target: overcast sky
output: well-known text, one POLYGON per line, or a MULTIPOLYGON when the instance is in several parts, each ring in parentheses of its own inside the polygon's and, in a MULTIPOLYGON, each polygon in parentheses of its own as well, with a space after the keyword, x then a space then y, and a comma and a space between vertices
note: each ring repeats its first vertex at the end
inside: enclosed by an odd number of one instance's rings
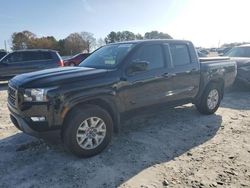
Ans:
POLYGON ((250 0, 0 0, 0 48, 4 48, 4 40, 7 40, 8 47, 10 44, 11 33, 19 31, 28 30, 38 35, 39 37, 51 35, 59 39, 65 38, 72 32, 88 31, 93 33, 96 38, 104 37, 111 31, 118 31, 129 30, 135 33, 139 33, 143 34, 148 31, 156 30, 165 32, 178 39, 184 39, 193 41, 196 46, 211 47, 216 47, 220 44, 231 42, 235 42, 250 41, 250 26, 248 22, 250 17, 249 9, 250 7, 250 0))

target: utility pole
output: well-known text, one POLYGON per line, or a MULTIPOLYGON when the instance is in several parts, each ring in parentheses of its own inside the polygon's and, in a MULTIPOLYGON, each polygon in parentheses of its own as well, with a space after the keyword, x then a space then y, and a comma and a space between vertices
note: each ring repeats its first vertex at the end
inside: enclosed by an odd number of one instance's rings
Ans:
POLYGON ((4 42, 5 50, 7 53, 7 44, 5 39, 4 42))
POLYGON ((218 48, 220 48, 220 41, 221 43, 220 39, 218 43, 218 48))

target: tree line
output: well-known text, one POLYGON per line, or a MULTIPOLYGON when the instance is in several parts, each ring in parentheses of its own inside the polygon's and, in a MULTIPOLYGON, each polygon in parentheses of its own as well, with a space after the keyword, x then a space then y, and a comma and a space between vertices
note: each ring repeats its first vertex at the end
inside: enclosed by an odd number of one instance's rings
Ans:
POLYGON ((249 44, 249 42, 236 42, 232 43, 226 43, 221 46, 221 48, 232 48, 236 46, 244 45, 245 44, 249 44))
POLYGON ((53 36, 38 37, 37 35, 29 31, 26 30, 21 32, 16 32, 12 34, 11 39, 12 46, 11 48, 12 50, 29 49, 53 49, 58 51, 62 55, 72 55, 83 52, 89 53, 95 49, 100 47, 106 44, 111 43, 125 41, 137 40, 150 39, 173 39, 169 34, 157 31, 146 32, 144 35, 134 33, 130 31, 120 31, 116 32, 112 31, 103 39, 102 38, 96 39, 93 33, 82 31, 84 32, 78 32, 72 33, 65 38, 58 40, 53 36))

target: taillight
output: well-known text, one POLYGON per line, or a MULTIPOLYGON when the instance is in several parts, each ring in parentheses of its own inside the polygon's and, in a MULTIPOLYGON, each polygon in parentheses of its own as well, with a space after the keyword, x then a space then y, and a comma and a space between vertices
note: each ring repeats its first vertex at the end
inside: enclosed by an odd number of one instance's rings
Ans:
POLYGON ((57 64, 59 65, 57 66, 63 67, 64 65, 64 64, 63 60, 60 60, 57 64))

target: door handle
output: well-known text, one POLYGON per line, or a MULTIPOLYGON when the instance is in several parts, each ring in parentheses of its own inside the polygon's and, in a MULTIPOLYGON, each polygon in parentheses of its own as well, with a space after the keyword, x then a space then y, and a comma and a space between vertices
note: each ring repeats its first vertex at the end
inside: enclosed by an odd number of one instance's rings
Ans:
POLYGON ((128 80, 124 77, 122 77, 121 76, 120 81, 126 81, 128 80))
POLYGON ((162 76, 166 78, 171 78, 176 76, 176 74, 174 73, 164 73, 162 76))
POLYGON ((199 69, 194 68, 185 72, 188 74, 193 73, 197 71, 199 69))

